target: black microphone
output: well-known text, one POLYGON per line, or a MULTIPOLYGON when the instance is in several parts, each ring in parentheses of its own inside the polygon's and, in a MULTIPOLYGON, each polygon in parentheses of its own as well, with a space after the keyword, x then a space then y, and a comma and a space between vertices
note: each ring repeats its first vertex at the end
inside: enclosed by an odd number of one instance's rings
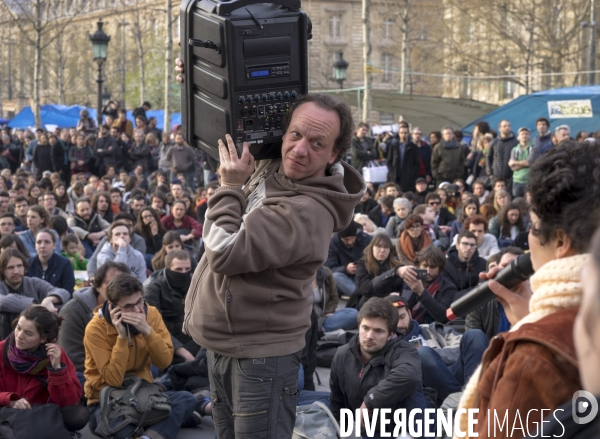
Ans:
MULTIPOLYGON (((490 290, 489 285, 490 280, 481 284, 465 295, 451 304, 446 313, 447 318, 452 321, 459 317, 463 317, 496 297, 496 295, 490 290)), ((507 288, 513 288, 530 277, 534 272, 531 261, 531 257, 530 252, 519 256, 499 272, 493 280, 507 288)))

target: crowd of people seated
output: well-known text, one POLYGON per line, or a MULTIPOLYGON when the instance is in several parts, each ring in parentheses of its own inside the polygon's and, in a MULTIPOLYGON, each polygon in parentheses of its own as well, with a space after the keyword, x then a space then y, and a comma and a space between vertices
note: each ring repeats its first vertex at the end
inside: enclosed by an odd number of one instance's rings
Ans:
MULTIPOLYGON (((490 343, 508 343, 551 330, 572 329, 576 312, 563 304, 545 312, 516 305, 507 294, 471 312, 462 320, 448 321, 449 305, 528 250, 535 254, 536 275, 530 288, 541 292, 553 278, 544 263, 558 267, 573 282, 575 270, 585 265, 591 278, 599 261, 582 260, 594 228, 582 210, 596 207, 588 192, 597 190, 586 164, 575 156, 592 156, 591 145, 558 139, 565 127, 553 133, 551 147, 537 138, 530 142, 528 129, 519 129, 516 138, 502 121, 497 138, 484 125, 479 125, 470 145, 460 143, 451 128, 444 128, 432 146, 425 142, 419 129, 399 123, 399 134, 369 140, 364 124, 357 129, 350 155, 353 167, 387 156, 388 182, 370 183, 355 210, 354 222, 330 237, 328 256, 312 280, 313 313, 303 358, 302 401, 322 399, 311 383, 318 343, 343 339, 331 364, 330 392, 325 399, 338 419, 341 408, 413 408, 440 407, 453 395, 465 390, 461 406, 487 408, 499 403, 489 395, 498 390, 507 399, 510 390, 485 389, 498 358, 483 357, 490 343), (549 161, 558 154, 572 178, 565 183, 549 161), (522 322, 532 322, 535 332, 527 333, 522 322), (553 254, 546 253, 546 242, 551 242, 553 254)), ((11 140, 4 148, 20 161, 0 171, 0 341, 2 351, 0 405, 21 409, 48 402, 59 406, 66 430, 76 431, 88 424, 92 432, 103 423, 100 393, 105 386, 118 387, 129 374, 164 385, 172 407, 170 416, 144 430, 142 438, 174 438, 181 427, 194 427, 214 409, 208 393, 206 350, 183 331, 184 303, 195 268, 203 254, 202 233, 211 198, 220 188, 217 163, 186 145, 180 132, 162 134, 139 113, 133 127, 119 111, 111 124, 95 129, 84 114, 79 129, 64 129, 50 133, 40 128, 32 139, 21 130, 5 133, 11 140), (90 282, 82 288, 76 282, 83 271, 90 282)), ((574 348, 570 345, 567 355, 572 362, 563 368, 566 391, 538 405, 564 403, 561 395, 582 387, 577 374, 574 348)), ((510 374, 519 369, 519 355, 539 355, 540 364, 550 353, 524 349, 510 353, 505 369, 510 374)), ((113 435, 123 439, 139 432, 130 424, 113 435)), ((574 293, 567 303, 577 306, 581 297, 574 293)), ((546 348, 552 353, 570 341, 546 348)), ((598 393, 592 378, 585 384, 598 393)), ((111 420, 111 428, 122 420, 111 420)))

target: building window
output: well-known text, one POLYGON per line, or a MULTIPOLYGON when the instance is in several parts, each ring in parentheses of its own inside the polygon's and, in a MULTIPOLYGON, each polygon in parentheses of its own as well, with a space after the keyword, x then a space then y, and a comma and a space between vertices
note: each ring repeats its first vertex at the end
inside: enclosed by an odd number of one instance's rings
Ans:
POLYGON ((393 19, 384 19, 383 34, 383 38, 386 39, 392 39, 393 37, 393 33, 394 23, 393 19))
POLYGON ((542 90, 547 90, 552 88, 552 76, 548 74, 547 73, 551 73, 552 71, 552 67, 550 62, 548 61, 544 61, 542 69, 543 69, 543 73, 547 74, 541 77, 541 86, 542 90))
POLYGON ((471 94, 471 81, 468 77, 469 75, 468 68, 464 65, 460 71, 461 78, 459 84, 459 98, 470 98, 471 94))
POLYGON ((395 114, 391 113, 380 112, 380 124, 383 125, 394 125, 395 121, 394 115, 395 114))
MULTIPOLYGON (((502 93, 502 99, 513 99, 515 94, 515 82, 509 79, 506 79, 503 84, 502 93)), ((510 76, 514 76, 514 72, 510 72, 509 74, 510 76)))
POLYGON ((382 60, 383 76, 382 81, 384 82, 388 82, 392 81, 393 77, 393 55, 392 55, 388 53, 384 53, 382 56, 382 60))
POLYGON ((330 37, 333 38, 341 38, 341 17, 336 15, 335 15, 330 18, 329 25, 329 29, 330 37))
POLYGON ((465 42, 469 43, 473 42, 474 38, 473 39, 474 34, 473 23, 469 20, 465 26, 465 42))

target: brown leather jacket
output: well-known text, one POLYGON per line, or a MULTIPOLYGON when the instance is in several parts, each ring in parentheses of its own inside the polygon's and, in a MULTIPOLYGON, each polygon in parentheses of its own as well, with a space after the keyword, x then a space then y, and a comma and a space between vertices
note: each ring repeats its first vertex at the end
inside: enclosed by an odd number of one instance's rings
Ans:
POLYGON ((555 409, 565 402, 570 401, 574 393, 582 388, 580 381, 573 339, 573 326, 578 308, 568 308, 549 315, 534 323, 524 325, 516 331, 503 333, 493 338, 482 359, 482 372, 478 383, 475 407, 479 408, 478 421, 475 427, 479 438, 502 438, 514 437, 528 436, 528 431, 533 434, 540 425, 543 419, 552 415, 551 411, 542 411, 542 409, 555 409), (499 430, 508 411, 508 422, 499 430), (497 421, 492 410, 496 410, 497 421), (517 419, 517 409, 521 420, 517 419), (516 428, 522 426, 525 431, 516 428))

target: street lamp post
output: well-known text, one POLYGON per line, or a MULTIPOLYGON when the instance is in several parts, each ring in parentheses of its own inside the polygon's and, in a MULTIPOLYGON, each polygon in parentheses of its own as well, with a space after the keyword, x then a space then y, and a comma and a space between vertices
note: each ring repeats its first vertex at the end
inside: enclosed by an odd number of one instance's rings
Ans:
POLYGON ((101 17, 97 23, 97 29, 95 33, 89 36, 90 41, 92 42, 93 48, 94 61, 98 64, 98 77, 96 81, 98 85, 97 110, 97 118, 98 126, 100 126, 102 122, 102 100, 103 96, 102 91, 102 85, 104 81, 102 77, 102 66, 106 59, 107 46, 110 40, 110 36, 106 35, 102 29, 103 25, 101 17))
POLYGON ((334 80, 340 84, 340 89, 343 89, 343 83, 346 79, 348 64, 343 58, 343 51, 341 50, 337 53, 338 57, 333 64, 333 76, 334 80))
POLYGON ((102 102, 101 100, 102 107, 103 109, 105 105, 106 106, 109 101, 111 97, 111 95, 108 91, 106 87, 104 87, 104 91, 102 94, 102 102))
POLYGON ((596 48, 595 41, 596 33, 595 10, 595 0, 591 0, 590 11, 590 22, 584 22, 580 25, 584 28, 589 28, 590 35, 588 67, 588 85, 594 85, 595 81, 595 64, 596 48))

